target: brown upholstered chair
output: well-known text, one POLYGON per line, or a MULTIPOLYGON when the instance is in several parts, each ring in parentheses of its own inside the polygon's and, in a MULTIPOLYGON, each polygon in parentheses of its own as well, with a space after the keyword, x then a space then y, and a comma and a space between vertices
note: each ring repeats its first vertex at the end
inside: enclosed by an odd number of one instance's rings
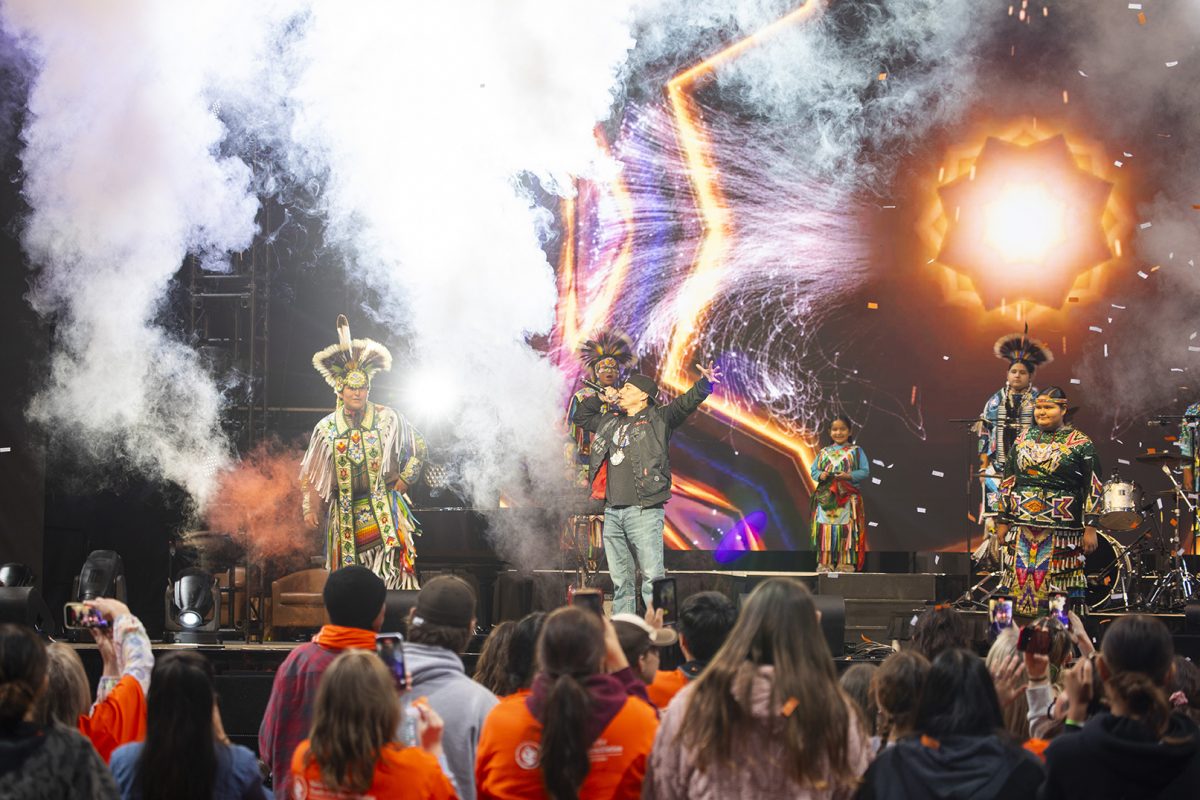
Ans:
POLYGON ((323 568, 313 568, 286 575, 272 583, 271 624, 273 638, 278 638, 274 632, 281 628, 318 628, 329 622, 323 603, 322 592, 330 571, 323 568))

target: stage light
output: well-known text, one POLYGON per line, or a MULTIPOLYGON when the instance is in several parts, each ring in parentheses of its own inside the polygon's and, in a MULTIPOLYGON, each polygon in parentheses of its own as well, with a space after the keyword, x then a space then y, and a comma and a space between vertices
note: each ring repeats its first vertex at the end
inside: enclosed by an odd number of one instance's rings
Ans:
POLYGON ((96 550, 89 555, 75 581, 75 599, 82 602, 100 597, 107 597, 125 601, 125 582, 123 562, 119 554, 111 550, 96 550))
POLYGON ((24 564, 11 562, 0 566, 0 587, 21 587, 34 586, 34 573, 24 564))
POLYGON ((174 637, 175 641, 182 643, 205 644, 219 644, 220 597, 214 577, 210 573, 197 569, 189 569, 181 573, 168 593, 167 604, 168 629, 178 630, 174 637))
POLYGON ((984 237, 986 244, 1002 257, 1006 265, 1020 267, 1034 267, 1044 264, 1052 249, 1060 245, 1066 237, 1066 206, 1043 184, 1011 183, 1003 188, 997 198, 985 205, 984 237))
POLYGON ((406 380, 404 412, 414 419, 428 423, 444 420, 454 413, 460 402, 462 394, 459 384, 453 375, 448 371, 439 367, 426 366, 412 370, 406 380))

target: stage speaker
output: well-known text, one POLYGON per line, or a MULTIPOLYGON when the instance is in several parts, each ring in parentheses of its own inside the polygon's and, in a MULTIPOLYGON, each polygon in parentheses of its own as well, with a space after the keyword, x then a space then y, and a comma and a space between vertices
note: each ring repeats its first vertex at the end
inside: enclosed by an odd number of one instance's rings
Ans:
POLYGON ((419 590, 387 590, 385 604, 385 614, 381 632, 392 633, 400 633, 407 636, 409 611, 416 606, 419 590))
MULTIPOLYGON (((820 625, 828 646, 834 658, 844 657, 845 645, 844 641, 846 621, 845 602, 843 596, 828 594, 812 594, 814 605, 820 613, 820 625)), ((749 593, 739 594, 738 603, 739 614, 744 604, 749 599, 749 593)))
POLYGON ((25 625, 33 628, 41 633, 49 635, 57 635, 58 625, 42 597, 34 587, 25 586, 21 587, 0 587, 0 622, 7 622, 25 625))

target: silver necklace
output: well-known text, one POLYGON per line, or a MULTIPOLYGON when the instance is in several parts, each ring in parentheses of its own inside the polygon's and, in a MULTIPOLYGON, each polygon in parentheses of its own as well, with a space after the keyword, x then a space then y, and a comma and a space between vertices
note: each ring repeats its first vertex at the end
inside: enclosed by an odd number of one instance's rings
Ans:
POLYGON ((633 422, 629 422, 620 428, 617 434, 614 438, 614 443, 617 447, 617 451, 610 455, 610 463, 613 465, 620 465, 623 461, 625 457, 625 452, 624 448, 629 445, 628 431, 633 422))

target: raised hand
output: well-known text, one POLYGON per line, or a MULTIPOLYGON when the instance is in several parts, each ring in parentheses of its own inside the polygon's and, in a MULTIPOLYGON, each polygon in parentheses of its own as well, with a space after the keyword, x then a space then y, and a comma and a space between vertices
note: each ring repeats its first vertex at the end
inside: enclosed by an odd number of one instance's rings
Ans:
POLYGON ((707 367, 697 365, 697 370, 708 380, 713 384, 720 384, 722 379, 721 368, 712 360, 710 360, 707 367))

